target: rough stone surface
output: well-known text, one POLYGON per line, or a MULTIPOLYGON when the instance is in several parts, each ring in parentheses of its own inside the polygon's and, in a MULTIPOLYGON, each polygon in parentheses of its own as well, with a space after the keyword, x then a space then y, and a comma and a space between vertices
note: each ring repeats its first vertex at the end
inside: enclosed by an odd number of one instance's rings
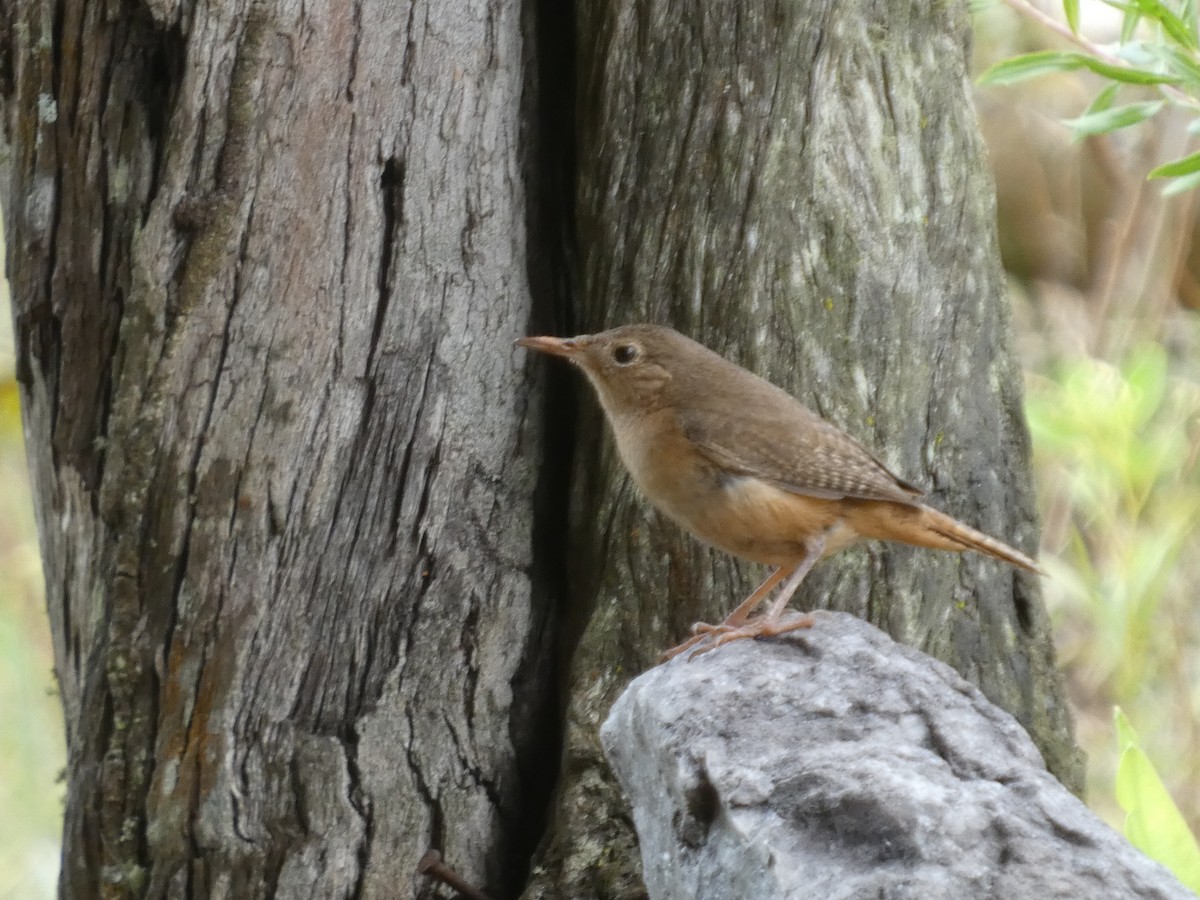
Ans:
POLYGON ((602 743, 633 808, 651 898, 994 898, 1111 897, 1182 898, 1193 896, 1162 867, 1141 854, 1097 818, 1049 773, 1025 730, 949 667, 894 641, 873 626, 846 613, 818 612, 814 629, 779 641, 734 643, 691 661, 680 657, 637 678, 617 701, 601 732, 602 743))

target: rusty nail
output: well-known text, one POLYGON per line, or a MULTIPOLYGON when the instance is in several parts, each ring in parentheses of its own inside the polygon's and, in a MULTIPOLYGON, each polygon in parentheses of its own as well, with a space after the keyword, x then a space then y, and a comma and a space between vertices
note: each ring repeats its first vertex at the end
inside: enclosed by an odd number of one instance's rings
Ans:
POLYGON ((430 877, 457 891, 461 895, 469 900, 490 900, 487 894, 467 882, 451 868, 442 861, 441 855, 437 850, 430 849, 422 856, 417 865, 417 873, 430 877))

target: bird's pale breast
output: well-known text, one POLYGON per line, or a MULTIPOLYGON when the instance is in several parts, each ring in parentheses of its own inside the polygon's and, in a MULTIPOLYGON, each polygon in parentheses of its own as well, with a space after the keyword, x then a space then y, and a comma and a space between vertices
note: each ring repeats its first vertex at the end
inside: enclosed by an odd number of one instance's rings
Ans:
POLYGON ((627 420, 614 429, 621 457, 637 484, 654 505, 701 540, 747 560, 778 565, 794 562, 805 555, 805 542, 818 535, 826 535, 828 553, 852 543, 856 536, 842 525, 838 500, 800 496, 758 478, 721 470, 697 453, 666 411, 627 420))

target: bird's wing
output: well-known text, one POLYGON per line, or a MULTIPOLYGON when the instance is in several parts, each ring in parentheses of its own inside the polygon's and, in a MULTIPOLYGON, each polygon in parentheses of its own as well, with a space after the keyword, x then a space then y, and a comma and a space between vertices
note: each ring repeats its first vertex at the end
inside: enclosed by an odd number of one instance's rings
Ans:
POLYGON ((788 404, 772 403, 769 414, 755 414, 752 404, 743 405, 733 426, 728 416, 698 407, 685 412, 681 426, 698 450, 715 466, 730 473, 761 478, 795 494, 828 499, 855 498, 893 501, 911 505, 919 502, 922 492, 894 475, 853 438, 821 418, 787 395, 788 404))

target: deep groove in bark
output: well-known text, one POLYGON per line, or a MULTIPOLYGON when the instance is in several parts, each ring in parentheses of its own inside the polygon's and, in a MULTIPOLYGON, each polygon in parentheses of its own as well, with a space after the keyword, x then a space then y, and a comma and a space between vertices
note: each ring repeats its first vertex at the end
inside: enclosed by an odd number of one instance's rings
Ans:
MULTIPOLYGON (((567 670, 562 625, 562 605, 568 602, 568 504, 575 435, 576 392, 565 379, 544 378, 542 409, 529 412, 545 421, 534 501, 533 562, 531 573, 535 616, 543 624, 513 680, 513 698, 528 697, 529 702, 514 702, 513 717, 518 769, 523 789, 512 832, 517 835, 502 874, 501 897, 518 897, 528 880, 535 853, 549 826, 561 755, 565 695, 561 689, 567 670)), ((530 61, 522 104, 525 121, 532 121, 523 165, 530 178, 526 215, 529 253, 527 268, 533 304, 528 333, 570 334, 574 326, 577 283, 574 216, 575 156, 575 24, 573 6, 550 0, 525 0, 526 35, 532 34, 534 59, 530 61)))

